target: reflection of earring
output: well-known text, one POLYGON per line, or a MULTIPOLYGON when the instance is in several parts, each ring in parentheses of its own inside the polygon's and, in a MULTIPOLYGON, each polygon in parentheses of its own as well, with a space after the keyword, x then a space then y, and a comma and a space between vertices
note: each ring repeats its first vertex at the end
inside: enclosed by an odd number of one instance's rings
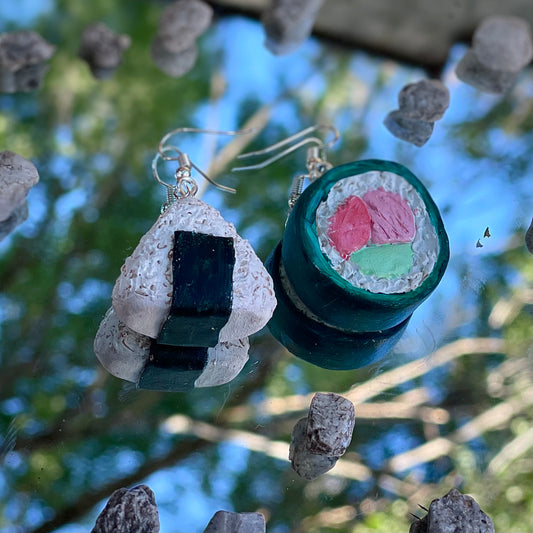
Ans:
POLYGON ((260 164, 239 168, 243 170, 262 167, 306 144, 317 145, 308 149, 307 173, 296 177, 289 204, 292 208, 282 240, 267 260, 266 266, 273 278, 278 303, 269 327, 274 336, 294 354, 316 365, 332 369, 350 369, 364 366, 376 361, 390 351, 402 335, 413 312, 435 289, 445 270, 449 256, 448 240, 438 209, 424 186, 408 169, 397 163, 375 159, 348 163, 333 168, 326 160, 325 149, 339 138, 336 129, 326 126, 314 126, 264 150, 240 156, 257 155, 271 152, 304 136, 300 141, 260 164), (336 138, 327 145, 317 137, 304 137, 315 130, 325 128, 336 132, 336 138), (312 183, 302 193, 303 183, 306 178, 312 183))
POLYGON ((126 259, 112 293, 113 306, 102 322, 95 340, 95 353, 105 368, 116 376, 137 383, 138 388, 162 390, 186 390, 194 387, 213 386, 231 381, 241 370, 248 358, 248 336, 262 328, 269 320, 276 304, 271 278, 247 241, 238 235, 233 225, 225 221, 217 210, 195 197, 197 186, 190 174, 193 167, 214 184, 178 147, 164 145, 171 135, 181 132, 199 132, 233 134, 239 132, 213 132, 188 128, 180 128, 169 133, 162 140, 152 166, 154 177, 167 188, 167 202, 154 226, 143 236, 131 256, 126 259), (176 184, 170 185, 160 179, 157 169, 158 160, 177 161, 180 165, 176 172, 176 184))

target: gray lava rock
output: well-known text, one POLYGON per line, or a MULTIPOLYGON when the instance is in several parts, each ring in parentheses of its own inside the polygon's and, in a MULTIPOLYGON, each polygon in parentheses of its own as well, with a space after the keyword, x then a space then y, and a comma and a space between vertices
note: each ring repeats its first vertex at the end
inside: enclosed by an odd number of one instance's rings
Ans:
POLYGON ((188 48, 176 53, 168 51, 160 40, 157 38, 153 40, 151 50, 151 57, 157 67, 163 72, 169 76, 174 77, 179 77, 187 73, 194 67, 198 54, 198 49, 194 41, 188 48))
POLYGON ((15 71, 25 66, 41 63, 51 58, 56 48, 46 41, 38 34, 32 31, 23 30, 14 32, 0 34, 0 67, 15 71))
POLYGON ((16 208, 19 208, 24 201, 29 191, 39 180, 38 172, 35 166, 28 160, 10 151, 4 151, 0 153, 0 221, 4 221, 8 219, 16 208))
POLYGON ((530 26, 527 20, 513 16, 491 16, 483 20, 476 29, 473 36, 472 49, 479 61, 489 69, 506 72, 518 72, 533 59, 533 46, 530 26))
POLYGON ((526 232, 525 236, 525 240, 526 246, 528 250, 532 255, 533 253, 533 220, 532 220, 530 225, 526 232))
POLYGON ((420 147, 423 145, 430 139, 435 123, 426 121, 408 118, 399 110, 396 110, 389 113, 385 119, 384 124, 387 128, 395 137, 420 147))
POLYGON ((422 519, 416 520, 412 523, 411 524, 409 531, 409 533, 427 533, 428 521, 428 515, 426 514, 422 519))
POLYGON ((98 517, 94 528, 91 533, 159 533, 160 527, 158 512, 154 494, 148 486, 144 485, 140 485, 130 489, 122 488, 115 491, 111 496, 105 507, 98 517))
POLYGON ((31 65, 20 69, 15 73, 13 75, 14 85, 17 89, 14 91, 5 91, 8 92, 30 92, 41 87, 44 76, 48 70, 49 66, 45 63, 31 65))
POLYGON ((156 38, 161 46, 169 53, 177 53, 191 48, 197 38, 207 30, 211 22, 213 10, 208 4, 200 0, 179 0, 172 3, 165 8, 160 19, 156 38))
POLYGON ((352 402, 342 396, 332 393, 316 393, 312 400, 307 420, 306 432, 309 441, 308 448, 311 453, 335 457, 339 457, 344 454, 351 441, 355 422, 355 411, 352 402))
POLYGON ((489 68, 479 61, 478 57, 472 50, 468 50, 463 57, 457 66, 455 71, 458 78, 464 82, 484 92, 496 94, 503 94, 513 85, 518 76, 519 72, 502 71, 489 68))
POLYGON ((239 513, 224 511, 217 511, 212 518, 203 533, 265 533, 266 529, 264 516, 260 513, 239 513))
POLYGON ((277 55, 288 54, 297 48, 311 33, 316 18, 324 0, 273 0, 270 8, 265 11, 261 19, 266 35, 265 46, 273 53, 277 55))
POLYGON ((467 495, 463 495, 456 489, 452 489, 446 495, 439 499, 433 500, 430 506, 428 514, 428 526, 427 533, 451 533, 455 532, 466 533, 494 533, 495 529, 492 521, 488 515, 481 510, 479 504, 471 497, 467 495))
POLYGON ((444 113, 449 106, 450 100, 449 92, 446 86, 438 80, 422 80, 416 83, 406 85, 400 92, 398 98, 399 108, 403 116, 407 118, 434 122, 441 119, 444 113))
POLYGON ((124 51, 129 48, 131 44, 131 38, 127 35, 120 35, 115 33, 103 23, 94 23, 86 27, 82 34, 79 56, 87 62, 95 78, 102 79, 109 78, 122 61, 124 51))
POLYGON ((307 419, 306 417, 299 420, 293 429, 289 452, 289 457, 293 470, 300 476, 308 480, 312 480, 331 470, 335 465, 338 458, 322 455, 313 454, 309 451, 308 446, 309 442, 306 429, 307 425, 307 419))
POLYGON ((38 34, 32 31, 19 31, 0 34, 0 92, 11 93, 21 91, 25 92, 37 89, 41 86, 44 75, 48 69, 47 62, 52 56, 56 48, 46 41, 38 34))
POLYGON ((27 201, 22 201, 24 202, 14 209, 9 217, 5 220, 0 222, 0 242, 8 235, 18 226, 24 222, 28 217, 29 214, 27 201))

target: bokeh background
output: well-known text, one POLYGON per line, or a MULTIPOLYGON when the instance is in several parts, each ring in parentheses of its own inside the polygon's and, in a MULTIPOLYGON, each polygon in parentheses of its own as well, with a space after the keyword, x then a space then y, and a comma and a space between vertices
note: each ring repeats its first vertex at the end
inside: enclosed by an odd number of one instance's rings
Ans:
MULTIPOLYGON (((199 41, 200 53, 195 69, 180 79, 168 78, 151 63, 149 50, 164 3, 147 1, 1 0, 0 31, 32 28, 57 47, 40 91, 0 96, 0 150, 11 150, 33 161, 41 179, 29 194, 30 218, 0 245, 0 532, 88 532, 113 489, 145 482, 155 491, 163 532, 201 532, 217 509, 264 512, 269 532, 405 532, 420 508, 455 487, 474 496, 501 532, 530 532, 533 509, 533 350, 533 268, 523 240, 533 212, 533 74, 530 66, 504 96, 485 95, 459 81, 453 72, 468 43, 453 43, 443 64, 427 67, 425 56, 408 64, 336 41, 311 38, 289 56, 275 57, 263 47, 264 33, 258 21, 218 7, 211 27, 199 41), (180 394, 140 391, 105 372, 94 356, 92 343, 122 263, 157 217, 166 192, 152 179, 150 165, 163 133, 181 126, 232 130, 252 123, 261 131, 249 137, 248 150, 261 148, 316 123, 334 124, 342 138, 328 153, 333 165, 372 157, 402 162, 423 181, 439 207, 450 239, 451 261, 439 288, 415 313, 407 331, 392 353, 375 365, 355 371, 338 372, 319 369, 290 355, 265 329, 252 338, 251 357, 240 377, 226 386, 180 394), (341 393, 354 401, 357 419, 353 440, 346 455, 329 474, 309 483, 298 477, 288 463, 288 444, 293 425, 306 411, 315 391, 341 393), (396 139, 381 124, 404 84, 437 75, 451 91, 451 104, 427 145, 419 149, 396 139), (77 54, 82 28, 98 20, 133 39, 122 65, 110 80, 96 82, 77 54)), ((264 260, 283 234, 290 179, 305 168, 305 149, 260 171, 230 173, 237 161, 219 150, 229 139, 185 134, 175 141, 195 163, 238 191, 234 196, 201 185, 204 200, 219 209, 264 260)))

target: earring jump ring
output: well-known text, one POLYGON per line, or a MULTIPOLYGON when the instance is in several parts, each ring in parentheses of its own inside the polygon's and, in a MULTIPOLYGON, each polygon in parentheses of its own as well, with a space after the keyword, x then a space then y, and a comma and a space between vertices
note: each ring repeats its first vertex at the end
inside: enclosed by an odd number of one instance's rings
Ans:
POLYGON ((191 196, 195 196, 198 190, 198 186, 196 181, 189 177, 184 177, 178 181, 178 183, 173 192, 175 198, 180 199, 185 198, 191 196))
POLYGON ((183 153, 176 147, 172 146, 166 146, 156 153, 152 161, 152 170, 153 176, 157 182, 164 186, 168 189, 175 189, 175 184, 170 184, 161 179, 157 169, 157 165, 160 159, 165 161, 176 160, 179 158, 167 158, 164 154, 171 151, 176 151, 181 154, 183 153))

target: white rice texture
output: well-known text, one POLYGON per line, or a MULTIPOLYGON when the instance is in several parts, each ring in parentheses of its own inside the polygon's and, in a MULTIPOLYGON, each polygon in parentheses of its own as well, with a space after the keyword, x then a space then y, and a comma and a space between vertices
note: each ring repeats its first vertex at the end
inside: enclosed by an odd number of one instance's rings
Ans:
POLYGON ((406 293, 415 289, 427 278, 433 269, 439 253, 439 246, 437 234, 431 222, 424 203, 413 186, 401 176, 391 172, 377 170, 344 178, 335 184, 331 189, 325 201, 321 202, 316 212, 316 226, 320 247, 323 253, 329 260, 334 270, 355 287, 374 293, 393 294, 406 293), (367 191, 374 190, 379 188, 396 193, 407 201, 415 217, 415 235, 412 242, 413 258, 413 265, 406 275, 391 279, 381 278, 374 275, 367 276, 361 273, 358 266, 354 263, 341 257, 339 253, 331 244, 328 237, 329 220, 341 204, 349 197, 354 195, 361 198, 367 191))

